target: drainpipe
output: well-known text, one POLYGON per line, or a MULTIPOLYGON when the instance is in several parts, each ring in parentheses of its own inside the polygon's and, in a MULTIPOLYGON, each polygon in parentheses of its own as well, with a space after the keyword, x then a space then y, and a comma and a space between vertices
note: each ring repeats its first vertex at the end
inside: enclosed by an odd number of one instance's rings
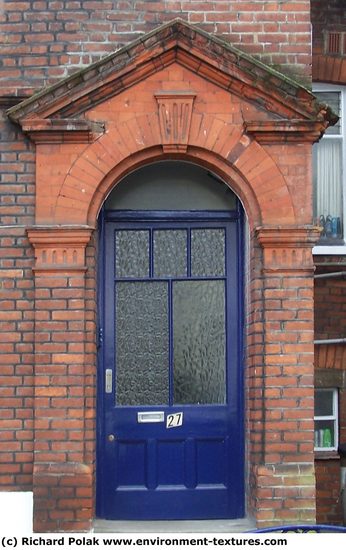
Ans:
POLYGON ((340 444, 338 450, 339 453, 341 458, 341 470, 340 468, 341 476, 341 498, 343 514, 343 524, 346 525, 346 444, 340 444))
POLYGON ((330 278, 339 278, 346 277, 346 271, 341 271, 337 272, 332 272, 328 273, 316 274, 314 276, 315 279, 330 278))

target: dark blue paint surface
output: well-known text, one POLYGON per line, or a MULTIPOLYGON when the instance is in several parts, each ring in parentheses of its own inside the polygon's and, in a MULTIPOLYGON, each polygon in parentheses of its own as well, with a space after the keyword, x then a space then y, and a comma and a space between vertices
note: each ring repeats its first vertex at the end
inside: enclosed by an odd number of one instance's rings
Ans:
POLYGON ((109 212, 102 215, 101 226, 101 248, 103 257, 100 275, 104 283, 100 297, 100 327, 103 333, 103 342, 99 349, 98 443, 97 468, 97 516, 106 519, 190 519, 236 518, 244 516, 244 452, 243 429, 243 389, 241 364, 242 348, 242 252, 241 215, 237 212, 210 213, 176 212, 159 213, 109 212), (169 401, 166 405, 132 407, 116 405, 114 385, 116 364, 114 278, 114 229, 140 229, 148 227, 158 229, 165 228, 224 227, 226 231, 226 267, 227 381, 227 402, 223 405, 173 405, 172 353, 170 354, 169 401), (164 411, 165 421, 158 423, 137 423, 137 412, 164 411), (166 416, 175 412, 183 412, 183 425, 175 428, 166 428, 166 416), (104 379, 105 369, 113 369, 113 393, 105 394, 104 379), (107 439, 111 433, 115 436, 114 442, 107 439))

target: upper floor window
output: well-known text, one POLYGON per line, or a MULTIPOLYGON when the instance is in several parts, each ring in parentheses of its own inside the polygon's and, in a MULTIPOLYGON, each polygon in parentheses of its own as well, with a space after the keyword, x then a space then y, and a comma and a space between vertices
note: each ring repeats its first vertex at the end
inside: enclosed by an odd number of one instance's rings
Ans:
POLYGON ((321 252, 346 253, 345 240, 346 184, 345 180, 346 160, 346 86, 339 86, 328 84, 318 84, 314 89, 314 93, 320 102, 328 104, 340 118, 337 124, 328 128, 323 138, 313 146, 313 170, 314 192, 314 216, 316 221, 322 228, 321 239, 313 253, 321 252), (341 245, 344 249, 336 250, 334 245, 341 245), (332 246, 332 251, 324 248, 332 246))
POLYGON ((315 389, 315 407, 314 422, 315 450, 337 450, 338 446, 338 392, 336 388, 331 388, 329 389, 315 389))

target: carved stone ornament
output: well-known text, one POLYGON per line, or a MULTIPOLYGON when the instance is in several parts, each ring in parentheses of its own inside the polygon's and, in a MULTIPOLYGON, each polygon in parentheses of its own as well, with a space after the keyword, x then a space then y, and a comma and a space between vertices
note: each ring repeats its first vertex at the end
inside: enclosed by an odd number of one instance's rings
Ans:
POLYGON ((186 152, 188 144, 191 121, 193 105, 196 94, 185 92, 165 92, 154 94, 157 101, 162 144, 164 152, 186 152))

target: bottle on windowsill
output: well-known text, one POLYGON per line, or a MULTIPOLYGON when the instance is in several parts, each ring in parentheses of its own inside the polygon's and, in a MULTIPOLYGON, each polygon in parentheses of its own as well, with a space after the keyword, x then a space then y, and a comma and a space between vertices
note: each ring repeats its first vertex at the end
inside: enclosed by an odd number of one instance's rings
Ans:
POLYGON ((332 446, 331 435, 331 430, 328 428, 327 428, 323 430, 323 447, 329 448, 332 446))

